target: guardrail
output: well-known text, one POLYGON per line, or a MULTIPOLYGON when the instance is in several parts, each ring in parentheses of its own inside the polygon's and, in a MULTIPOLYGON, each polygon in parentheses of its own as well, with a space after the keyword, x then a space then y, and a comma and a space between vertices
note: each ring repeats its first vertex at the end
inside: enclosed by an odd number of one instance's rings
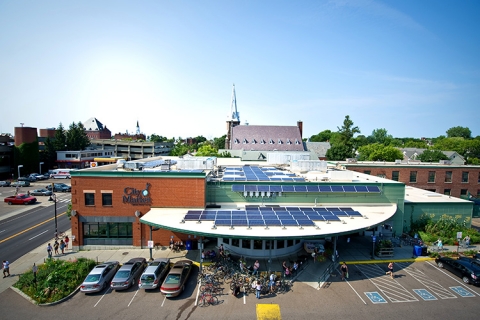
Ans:
POLYGON ((327 281, 333 271, 334 271, 337 264, 338 263, 332 262, 327 266, 327 267, 323 273, 320 277, 318 281, 319 288, 321 287, 323 283, 327 281))

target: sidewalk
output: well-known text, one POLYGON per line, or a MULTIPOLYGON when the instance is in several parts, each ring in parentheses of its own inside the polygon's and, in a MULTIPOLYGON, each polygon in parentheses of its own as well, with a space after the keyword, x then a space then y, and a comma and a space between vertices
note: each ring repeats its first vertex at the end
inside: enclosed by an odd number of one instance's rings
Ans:
MULTIPOLYGON (((337 242, 337 250, 340 255, 338 261, 350 264, 370 263, 409 262, 432 260, 428 257, 414 257, 412 246, 394 247, 394 258, 387 257, 383 258, 376 257, 372 258, 373 243, 367 237, 353 237, 349 243, 344 239, 340 238, 337 242)), ((266 259, 260 259, 260 271, 270 270, 275 271, 281 271, 284 259, 290 265, 296 260, 303 258, 303 265, 292 281, 305 283, 316 289, 320 287, 319 279, 331 264, 329 258, 324 262, 313 263, 312 259, 299 255, 277 258, 270 260, 266 259)), ((92 259, 98 262, 113 261, 125 262, 132 258, 141 257, 150 258, 150 249, 123 248, 117 249, 74 251, 67 249, 65 255, 54 256, 55 259, 76 259, 82 257, 92 259)), ((18 280, 19 275, 31 269, 34 263, 38 265, 43 264, 47 258, 46 243, 45 243, 10 264, 11 277, 3 278, 0 282, 0 293, 6 290, 18 280)), ((200 250, 183 251, 179 253, 174 253, 167 247, 160 247, 152 250, 152 258, 169 258, 173 262, 186 258, 192 260, 198 265, 200 261, 200 250)), ((444 246, 445 251, 457 251, 457 246, 444 246)), ((480 245, 472 245, 467 249, 480 250, 480 245)), ((253 265, 254 259, 247 259, 247 265, 253 265)), ((66 232, 71 239, 70 229, 66 232)))

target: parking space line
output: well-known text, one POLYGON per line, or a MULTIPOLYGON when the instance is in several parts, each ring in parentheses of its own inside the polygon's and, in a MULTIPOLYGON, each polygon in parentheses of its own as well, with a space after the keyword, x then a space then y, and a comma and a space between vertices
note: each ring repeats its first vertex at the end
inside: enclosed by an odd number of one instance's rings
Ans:
MULTIPOLYGON (((442 299, 453 299, 457 298, 457 296, 437 282, 431 279, 424 273, 420 270, 416 268, 410 266, 410 264, 404 263, 396 263, 401 267, 402 271, 404 271, 423 285, 435 294, 442 299)), ((420 295, 422 298, 424 296, 420 295)))
POLYGON ((132 298, 130 302, 127 306, 128 307, 129 307, 138 293, 140 288, 137 288, 137 290, 132 298))
MULTIPOLYGON (((445 271, 433 264, 428 261, 426 262, 428 263, 436 269, 444 274, 456 282, 460 284, 461 284, 462 287, 466 288, 467 291, 471 291, 478 296, 480 296, 480 294, 472 289, 468 288, 464 283, 458 280, 449 274, 445 272, 445 271)), ((452 288, 451 286, 450 288, 452 288)))
MULTIPOLYGON (((350 283, 347 278, 346 280, 345 278, 345 281, 356 294, 362 301, 366 306, 367 303, 366 302, 354 288, 350 283)), ((341 275, 340 269, 339 271, 338 269, 336 270, 339 275, 341 275)))
POLYGON ((165 294, 164 296, 164 300, 162 302, 161 307, 163 307, 166 300, 167 300, 167 296, 165 294))
POLYGON ((415 296, 394 279, 390 279, 385 275, 385 271, 377 265, 373 264, 368 265, 355 265, 358 270, 363 273, 365 277, 369 279, 382 293, 386 297, 392 302, 410 302, 419 301, 415 296))
POLYGON ((413 289, 414 292, 418 295, 424 300, 427 301, 431 301, 438 300, 435 296, 425 289, 413 289))
POLYGON ((97 302, 94 306, 95 307, 97 306, 104 297, 111 289, 111 287, 109 287, 104 293, 102 296, 97 302))
POLYGON ((450 287, 450 288, 462 297, 476 297, 473 294, 462 287, 458 286, 454 287, 450 287))

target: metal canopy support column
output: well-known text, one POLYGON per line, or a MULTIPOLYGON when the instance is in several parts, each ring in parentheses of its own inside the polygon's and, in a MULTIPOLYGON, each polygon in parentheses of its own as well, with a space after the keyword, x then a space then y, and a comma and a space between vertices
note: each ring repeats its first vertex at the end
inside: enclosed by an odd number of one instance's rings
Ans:
POLYGON ((337 242, 338 236, 334 236, 333 248, 332 259, 333 263, 337 263, 337 242))
POLYGON ((200 275, 203 275, 203 267, 202 269, 203 261, 202 255, 203 247, 203 237, 199 237, 199 243, 200 259, 200 267, 199 265, 200 271, 200 275))

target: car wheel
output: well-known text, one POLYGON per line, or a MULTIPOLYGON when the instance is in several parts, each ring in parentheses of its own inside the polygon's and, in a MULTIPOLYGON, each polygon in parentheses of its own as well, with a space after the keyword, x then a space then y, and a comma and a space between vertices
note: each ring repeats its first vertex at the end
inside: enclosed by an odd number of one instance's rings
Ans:
POLYGON ((465 284, 469 284, 470 283, 470 279, 466 276, 462 276, 464 277, 462 279, 465 284))
POLYGON ((439 261, 438 263, 437 261, 437 266, 440 268, 444 268, 443 263, 439 261))
POLYGON ((8 205, 12 205, 12 202, 8 202, 8 205))

